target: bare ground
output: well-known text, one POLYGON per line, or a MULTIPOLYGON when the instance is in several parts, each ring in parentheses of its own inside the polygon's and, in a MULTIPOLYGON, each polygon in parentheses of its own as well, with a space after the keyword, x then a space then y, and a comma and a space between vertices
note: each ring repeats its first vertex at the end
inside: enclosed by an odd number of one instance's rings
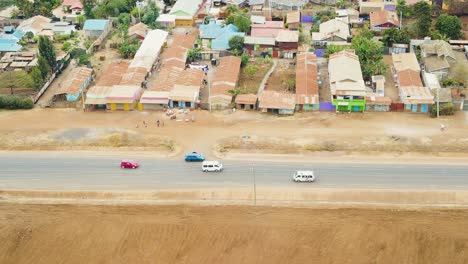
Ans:
POLYGON ((0 149, 7 150, 22 149, 39 150, 66 149, 74 146, 84 149, 95 146, 111 148, 143 149, 160 150, 179 149, 184 151, 195 150, 205 153, 210 157, 214 153, 223 153, 239 150, 250 150, 255 147, 257 153, 291 153, 300 154, 306 152, 364 152, 375 151, 402 154, 408 152, 433 153, 468 152, 468 113, 459 112, 453 117, 443 117, 439 120, 430 118, 426 115, 403 113, 385 113, 339 114, 322 112, 297 114, 291 117, 282 117, 254 112, 237 111, 233 114, 229 112, 219 112, 195 111, 188 114, 195 117, 195 122, 186 123, 170 120, 161 112, 84 112, 71 109, 35 109, 28 111, 0 111, 0 149), (156 127, 156 120, 164 121, 165 127, 156 127), (444 123, 447 128, 444 132, 439 131, 440 123, 444 123), (145 119, 149 124, 146 129, 142 124, 145 119), (249 138, 244 142, 244 136, 249 138))
POLYGON ((40 205, 0 203, 0 263, 174 263, 363 263, 410 263, 414 264, 447 263, 468 263, 468 233, 462 231, 468 229, 468 210, 393 210, 371 209, 319 209, 231 206, 198 207, 194 206, 150 206, 40 205))

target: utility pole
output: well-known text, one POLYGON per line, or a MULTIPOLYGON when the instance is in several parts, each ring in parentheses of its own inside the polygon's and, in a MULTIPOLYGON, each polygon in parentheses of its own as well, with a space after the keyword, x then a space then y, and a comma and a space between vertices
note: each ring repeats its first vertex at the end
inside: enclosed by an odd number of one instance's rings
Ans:
POLYGON ((439 113, 440 109, 439 104, 439 92, 440 88, 436 88, 437 90, 437 118, 439 118, 439 113))
POLYGON ((401 30, 403 26, 402 17, 402 11, 400 11, 400 30, 401 30))
POLYGON ((254 165, 252 162, 252 166, 251 168, 253 176, 253 180, 254 194, 254 206, 256 206, 256 178, 254 165))

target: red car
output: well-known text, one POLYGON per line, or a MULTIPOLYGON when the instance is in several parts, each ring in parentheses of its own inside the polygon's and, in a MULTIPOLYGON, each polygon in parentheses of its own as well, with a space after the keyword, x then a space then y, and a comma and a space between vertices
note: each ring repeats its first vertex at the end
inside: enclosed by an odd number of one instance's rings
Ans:
POLYGON ((137 162, 130 160, 122 160, 121 163, 121 168, 127 168, 134 169, 139 167, 139 166, 138 162, 137 162))

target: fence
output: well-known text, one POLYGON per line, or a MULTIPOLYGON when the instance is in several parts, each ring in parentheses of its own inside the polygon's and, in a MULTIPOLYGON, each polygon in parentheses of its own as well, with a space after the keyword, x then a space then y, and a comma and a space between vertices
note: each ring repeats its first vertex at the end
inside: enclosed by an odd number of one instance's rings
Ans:
POLYGON ((36 96, 34 97, 33 102, 35 104, 47 89, 56 77, 56 73, 54 73, 44 85, 36 96))

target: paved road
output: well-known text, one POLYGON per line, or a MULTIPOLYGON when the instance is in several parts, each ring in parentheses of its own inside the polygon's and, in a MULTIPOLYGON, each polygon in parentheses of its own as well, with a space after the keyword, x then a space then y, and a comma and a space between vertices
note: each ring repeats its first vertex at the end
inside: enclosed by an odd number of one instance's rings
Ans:
POLYGON ((361 164, 348 165, 307 163, 255 162, 253 167, 249 161, 224 161, 225 171, 221 173, 202 173, 200 163, 187 163, 183 161, 146 158, 139 159, 141 167, 135 170, 119 168, 120 161, 115 158, 103 157, 89 157, 69 156, 65 154, 57 156, 43 155, 15 155, 1 154, 0 159, 0 190, 12 189, 65 190, 145 190, 173 188, 249 187, 253 185, 254 173, 256 182, 258 188, 265 187, 295 186, 301 188, 331 187, 342 188, 400 188, 423 189, 468 189, 468 166, 436 165, 417 165, 383 164, 379 165, 361 164), (317 183, 295 183, 290 180, 294 171, 299 169, 313 169, 318 177, 317 183))

